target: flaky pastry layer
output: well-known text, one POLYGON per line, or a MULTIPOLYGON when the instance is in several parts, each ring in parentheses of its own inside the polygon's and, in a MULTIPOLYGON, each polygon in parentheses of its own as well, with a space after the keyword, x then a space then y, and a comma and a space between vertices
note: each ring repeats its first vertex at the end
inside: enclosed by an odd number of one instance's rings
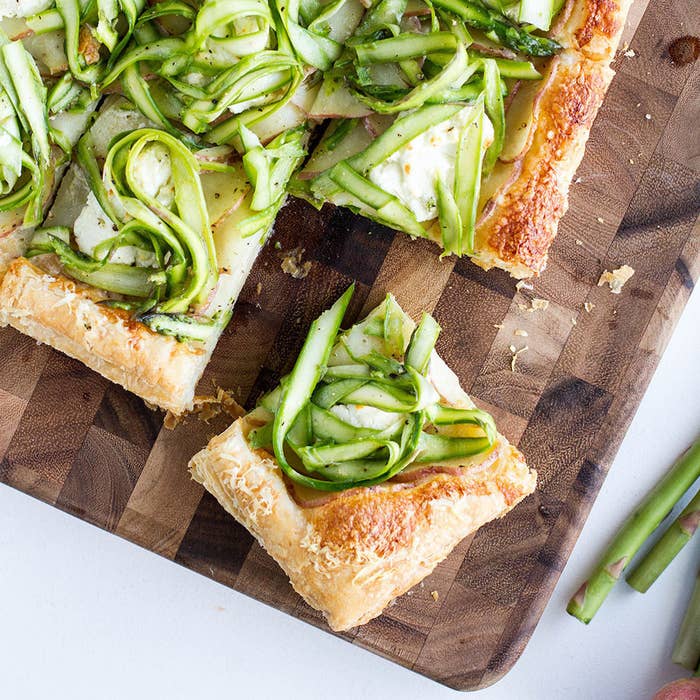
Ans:
POLYGON ((321 611, 334 631, 346 630, 376 617, 396 597, 404 593, 430 573, 462 539, 487 522, 502 516, 536 488, 536 474, 526 466, 522 455, 501 436, 494 453, 484 458, 484 462, 455 473, 429 474, 416 482, 387 484, 341 492, 315 506, 302 506, 294 497, 273 457, 263 450, 252 450, 245 437, 252 426, 248 418, 241 418, 214 439, 189 462, 192 476, 217 498, 220 504, 250 531, 289 576, 292 586, 311 606, 321 611))
POLYGON ((195 387, 209 359, 210 352, 152 331, 145 325, 131 319, 126 312, 99 304, 103 298, 98 291, 79 284, 61 275, 48 274, 23 258, 18 258, 10 264, 0 284, 0 326, 10 326, 79 360, 108 379, 139 395, 148 402, 177 414, 190 410, 193 404, 195 387))
POLYGON ((524 278, 542 272, 546 266, 548 250, 556 234, 559 221, 567 210, 569 188, 583 156, 591 127, 615 73, 610 66, 620 39, 631 0, 569 0, 549 35, 566 49, 545 64, 541 92, 535 100, 531 142, 525 154, 511 163, 499 163, 492 176, 502 183, 486 204, 477 225, 474 261, 483 268, 500 267, 515 277, 524 278))

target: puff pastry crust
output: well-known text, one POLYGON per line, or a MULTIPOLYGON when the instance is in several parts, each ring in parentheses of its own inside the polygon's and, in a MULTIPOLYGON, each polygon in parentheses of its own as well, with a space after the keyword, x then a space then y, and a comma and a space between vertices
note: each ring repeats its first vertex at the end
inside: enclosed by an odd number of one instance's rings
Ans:
POLYGON ((246 437, 253 424, 247 416, 238 420, 190 460, 192 477, 210 491, 230 514, 243 524, 286 572, 295 590, 313 607, 322 612, 332 630, 342 631, 364 623, 379 615, 388 604, 427 576, 463 538, 494 518, 501 517, 536 488, 536 473, 528 468, 518 450, 501 437, 492 452, 473 465, 450 473, 429 473, 416 481, 353 489, 303 505, 294 497, 273 457, 263 450, 251 450, 246 437))
POLYGON ((148 402, 178 414, 192 409, 195 387, 209 359, 211 351, 185 343, 152 331, 147 326, 131 319, 126 312, 99 304, 103 298, 98 291, 75 282, 61 275, 48 274, 23 258, 18 258, 10 264, 0 284, 0 326, 10 326, 79 360, 87 366, 142 397, 148 402))
POLYGON ((614 74, 611 65, 632 0, 569 0, 550 35, 564 46, 565 50, 545 65, 541 91, 535 99, 530 146, 522 157, 511 163, 499 163, 492 176, 501 184, 486 203, 477 226, 474 261, 483 268, 500 267, 519 279, 538 274, 546 267, 548 250, 556 234, 558 223, 568 208, 568 190, 584 153, 590 130, 614 74))

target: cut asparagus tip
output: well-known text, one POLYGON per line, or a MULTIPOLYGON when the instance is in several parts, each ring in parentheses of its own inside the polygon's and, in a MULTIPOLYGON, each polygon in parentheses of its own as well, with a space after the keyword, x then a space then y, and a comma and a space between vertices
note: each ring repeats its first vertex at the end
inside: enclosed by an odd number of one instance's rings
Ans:
POLYGON ((585 581, 572 597, 567 607, 567 612, 574 617, 585 624, 587 624, 591 621, 589 617, 584 616, 583 612, 585 604, 587 590, 589 585, 588 581, 585 581))
POLYGON ((609 565, 605 569, 614 579, 618 580, 627 563, 627 557, 623 557, 609 565))
POLYGON ((700 509, 679 519, 679 525, 684 532, 690 537, 694 535, 700 525, 700 509))

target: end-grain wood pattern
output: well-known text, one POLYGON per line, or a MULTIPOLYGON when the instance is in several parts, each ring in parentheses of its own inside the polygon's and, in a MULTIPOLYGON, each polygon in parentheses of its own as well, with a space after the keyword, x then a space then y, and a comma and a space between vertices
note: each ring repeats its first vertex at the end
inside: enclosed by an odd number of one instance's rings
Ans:
MULTIPOLYGON (((229 389, 248 407, 291 366, 311 320, 355 279, 358 287, 348 319, 353 320, 392 290, 409 313, 432 310, 444 329, 438 348, 478 403, 494 414, 502 431, 520 447, 540 475, 538 490, 501 521, 493 522, 462 543, 426 581, 392 605, 381 618, 341 636, 457 689, 471 689, 489 684, 506 672, 521 653, 555 584, 678 317, 700 273, 698 104, 699 68, 672 66, 666 50, 674 36, 700 32, 691 0, 641 0, 634 4, 626 37, 634 54, 620 54, 615 65, 618 73, 597 121, 546 271, 531 289, 516 289, 515 282, 499 271, 484 272, 465 260, 439 260, 439 249, 328 206, 319 212, 298 201, 283 209, 274 234, 283 252, 300 246, 312 264, 308 277, 298 281, 280 271, 280 250, 269 244, 256 264, 200 388, 206 394, 216 385, 229 389), (637 271, 619 296, 595 285, 602 271, 627 263, 637 271), (533 296, 549 300, 547 310, 527 311, 533 296), (511 372, 511 347, 528 346, 511 372)), ((173 431, 162 428, 163 416, 77 363, 8 329, 0 333, 0 480, 321 628, 324 621, 294 593, 280 570, 250 536, 193 482, 185 471, 188 458, 226 425, 221 416, 208 424, 191 418, 173 431)))

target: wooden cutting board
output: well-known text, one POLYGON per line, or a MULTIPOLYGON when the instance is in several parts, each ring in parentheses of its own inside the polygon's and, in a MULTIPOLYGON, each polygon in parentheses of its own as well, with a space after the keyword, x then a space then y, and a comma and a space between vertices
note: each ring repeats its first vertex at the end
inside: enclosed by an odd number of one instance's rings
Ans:
MULTIPOLYGON (((478 403, 494 414, 501 429, 539 471, 539 490, 501 521, 491 523, 461 545, 427 580, 399 600, 380 618, 342 637, 457 689, 471 689, 490 684, 507 671, 521 653, 547 601, 700 270, 699 183, 700 69, 671 65, 666 49, 671 38, 700 32, 692 0, 654 0, 647 10, 644 0, 633 7, 626 39, 635 53, 616 60, 617 75, 597 121, 545 274, 528 291, 499 271, 484 272, 466 260, 438 260, 438 248, 329 207, 320 212, 294 201, 280 214, 274 241, 262 253, 200 388, 205 394, 222 385, 248 406, 290 368, 311 321, 355 279, 358 285, 349 320, 380 301, 389 289, 411 314, 432 310, 444 329, 438 349, 478 403), (602 271, 627 263, 637 271, 619 296, 595 285, 602 271), (281 256, 298 247, 311 265, 306 279, 295 279, 280 270, 281 256), (533 296, 550 301, 546 310, 530 311, 533 296), (511 345, 522 351, 511 371, 511 345)), ((9 329, 0 332, 0 480, 14 487, 258 599, 323 628, 322 619, 295 594, 274 562, 186 473, 189 457, 227 424, 221 415, 207 424, 192 417, 173 431, 164 429, 162 414, 70 359, 9 329)))

